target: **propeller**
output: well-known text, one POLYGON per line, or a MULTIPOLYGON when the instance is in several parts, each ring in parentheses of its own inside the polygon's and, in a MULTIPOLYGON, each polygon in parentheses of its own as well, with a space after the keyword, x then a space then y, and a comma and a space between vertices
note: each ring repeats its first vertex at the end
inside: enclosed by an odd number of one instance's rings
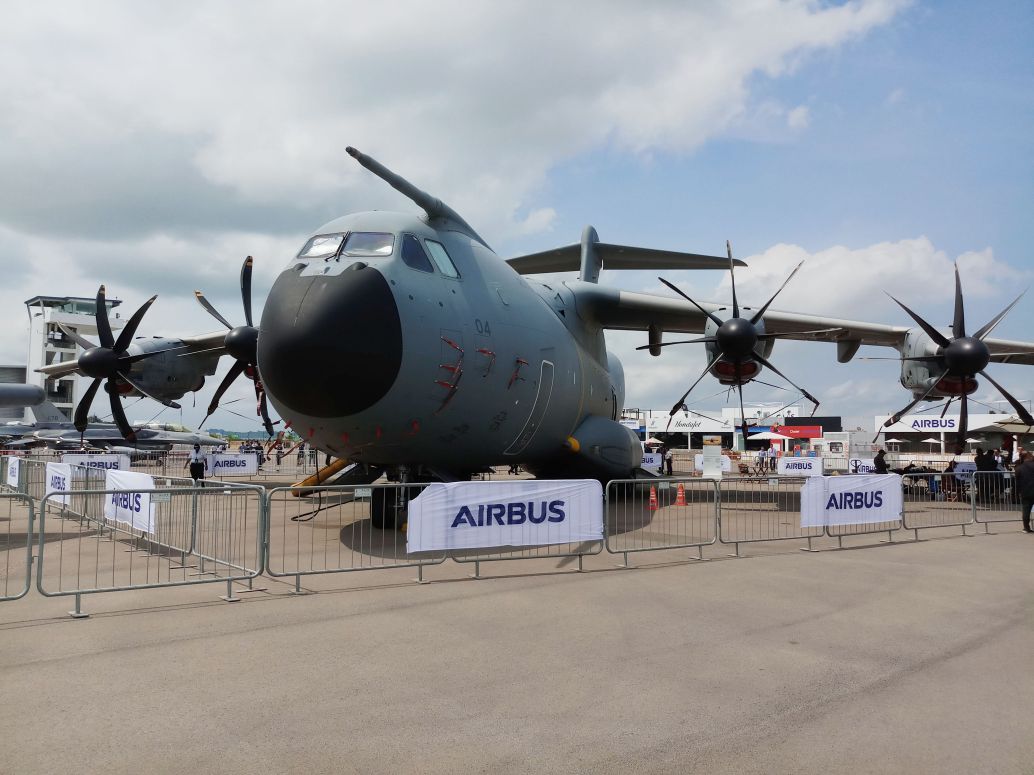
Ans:
POLYGON ((79 372, 94 379, 74 411, 73 426, 82 434, 88 426, 89 409, 102 383, 108 395, 112 416, 123 437, 130 442, 136 441, 136 433, 128 421, 122 406, 118 386, 119 379, 143 395, 173 408, 180 408, 177 403, 153 396, 127 375, 133 364, 163 351, 130 355, 128 349, 145 314, 158 296, 152 296, 134 313, 116 339, 113 335, 109 320, 106 301, 105 286, 101 284, 96 297, 95 321, 100 345, 95 344, 59 323, 61 330, 85 350, 78 360, 79 372))
MULTIPOLYGON (((661 282, 693 305, 713 323, 718 327, 714 334, 695 339, 665 343, 660 346, 703 343, 709 346, 709 364, 670 410, 669 417, 674 416, 683 405, 688 395, 711 369, 721 360, 731 364, 738 394, 743 435, 746 440, 748 424, 744 415, 742 388, 743 382, 753 381, 752 377, 744 378, 744 365, 753 361, 770 369, 795 388, 817 408, 819 404, 818 400, 787 377, 765 358, 755 350, 759 342, 792 335, 826 333, 833 329, 822 329, 811 331, 776 333, 764 333, 757 328, 769 307, 798 271, 803 263, 799 263, 766 303, 749 318, 741 317, 735 283, 733 255, 731 245, 727 240, 727 252, 730 263, 730 275, 732 291, 732 317, 723 321, 716 315, 708 311, 673 284, 659 277, 661 282)), ((648 349, 649 345, 636 349, 648 349)))
POLYGON ((243 373, 254 382, 257 404, 256 413, 261 416, 265 430, 269 436, 273 437, 273 424, 269 416, 265 391, 259 376, 257 364, 257 349, 258 329, 253 324, 251 283, 253 264, 253 257, 247 256, 242 266, 240 277, 240 285, 245 321, 244 325, 234 326, 216 310, 200 290, 195 290, 195 296, 203 308, 229 330, 224 339, 225 351, 236 361, 218 387, 211 401, 206 414, 199 427, 217 410, 220 400, 232 383, 243 373))
POLYGON ((954 313, 950 337, 941 332, 900 301, 889 294, 890 298, 901 307, 938 346, 937 352, 934 356, 905 357, 901 360, 932 362, 940 373, 921 396, 893 415, 883 424, 884 428, 894 424, 915 405, 929 396, 943 379, 950 377, 960 380, 960 419, 956 442, 959 446, 964 444, 968 429, 968 393, 967 386, 978 375, 984 377, 1010 403, 1023 423, 1034 426, 1034 418, 1022 404, 984 371, 991 358, 990 350, 984 341, 1022 297, 1023 293, 971 336, 966 333, 964 302, 959 271, 956 263, 955 268, 955 290, 954 313))

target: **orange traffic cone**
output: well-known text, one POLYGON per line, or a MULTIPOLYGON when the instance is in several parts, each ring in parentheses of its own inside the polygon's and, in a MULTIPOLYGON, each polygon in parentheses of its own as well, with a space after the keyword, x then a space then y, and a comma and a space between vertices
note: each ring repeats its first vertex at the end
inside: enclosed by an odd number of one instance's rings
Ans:
POLYGON ((675 506, 686 506, 685 491, 684 484, 680 482, 677 486, 677 496, 675 502, 675 506))
POLYGON ((650 489, 649 510, 654 511, 658 510, 659 506, 657 496, 656 487, 652 485, 650 489))

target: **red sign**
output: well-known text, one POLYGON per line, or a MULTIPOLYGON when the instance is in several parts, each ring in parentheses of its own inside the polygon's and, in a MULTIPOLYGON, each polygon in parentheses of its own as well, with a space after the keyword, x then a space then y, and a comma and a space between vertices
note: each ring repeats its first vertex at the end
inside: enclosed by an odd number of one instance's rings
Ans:
POLYGON ((773 426, 772 431, 791 438, 804 438, 808 439, 822 436, 822 426, 773 426))

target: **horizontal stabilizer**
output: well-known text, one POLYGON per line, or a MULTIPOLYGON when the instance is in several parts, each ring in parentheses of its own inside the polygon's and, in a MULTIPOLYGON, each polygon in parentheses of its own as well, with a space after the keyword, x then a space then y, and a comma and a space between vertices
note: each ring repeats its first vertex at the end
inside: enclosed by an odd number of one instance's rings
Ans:
MULTIPOLYGON (((677 270, 706 269, 729 270, 729 258, 698 254, 619 245, 597 242, 593 246, 604 270, 677 270)), ((567 246, 508 259, 507 263, 521 275, 560 272, 577 272, 581 267, 581 244, 575 244, 567 246)), ((744 262, 736 260, 735 265, 745 266, 744 262)))

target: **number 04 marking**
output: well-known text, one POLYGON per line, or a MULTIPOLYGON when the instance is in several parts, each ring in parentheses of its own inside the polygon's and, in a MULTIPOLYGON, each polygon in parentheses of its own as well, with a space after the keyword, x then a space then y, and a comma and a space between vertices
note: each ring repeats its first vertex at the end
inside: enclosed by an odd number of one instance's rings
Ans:
POLYGON ((490 325, 487 320, 475 319, 475 328, 479 334, 485 334, 490 335, 491 333, 490 325))

